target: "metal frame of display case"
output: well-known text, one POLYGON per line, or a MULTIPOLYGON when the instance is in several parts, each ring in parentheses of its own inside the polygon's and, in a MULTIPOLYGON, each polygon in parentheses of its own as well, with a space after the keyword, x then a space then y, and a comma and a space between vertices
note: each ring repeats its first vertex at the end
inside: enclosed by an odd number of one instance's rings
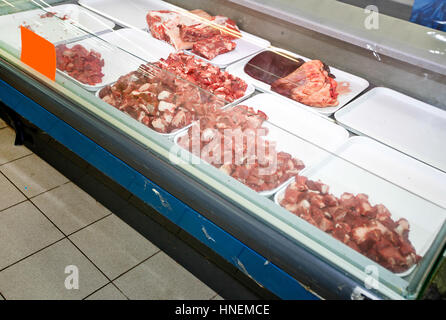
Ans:
MULTIPOLYGON (((180 228, 184 230, 257 283, 282 299, 360 299, 364 297, 374 299, 388 298, 371 289, 314 252, 290 239, 285 233, 270 227, 254 217, 242 206, 209 189, 148 149, 99 117, 89 113, 81 106, 0 58, 0 99, 13 110, 55 139, 180 228)), ((409 74, 415 79, 423 79, 423 66, 411 64, 392 57, 382 56, 377 60, 374 51, 324 35, 310 29, 307 25, 283 20, 240 4, 256 2, 248 0, 232 1, 216 0, 220 4, 226 4, 223 14, 242 18, 240 24, 246 31, 253 31, 256 23, 247 23, 260 17, 265 25, 265 37, 277 45, 289 43, 285 48, 312 57, 321 45, 326 45, 331 51, 321 53, 319 58, 332 65, 340 66, 347 71, 352 71, 348 63, 362 62, 364 74, 356 74, 367 78, 374 85, 388 85, 404 93, 414 87, 414 96, 443 108, 442 96, 432 97, 431 92, 445 93, 446 82, 444 74, 434 73, 426 80, 427 87, 422 90, 406 81, 409 74), (295 43, 286 40, 294 37, 305 48, 304 52, 296 50, 295 43), (396 78, 403 79, 404 83, 397 83, 396 78), (352 58, 346 64, 346 57, 352 58), (273 40, 273 34, 279 35, 273 40)), ((203 4, 202 8, 207 10, 211 4, 198 0, 188 1, 187 6, 198 7, 197 3, 203 4)), ((121 215, 126 222, 135 227, 135 222, 121 215)), ((392 298, 403 298, 396 294, 392 298)))

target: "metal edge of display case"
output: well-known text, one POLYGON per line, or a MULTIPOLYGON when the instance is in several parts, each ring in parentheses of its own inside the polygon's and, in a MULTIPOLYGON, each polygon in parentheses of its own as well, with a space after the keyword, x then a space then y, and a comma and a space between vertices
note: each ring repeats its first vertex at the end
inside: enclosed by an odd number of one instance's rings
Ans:
MULTIPOLYGON (((364 8, 359 7, 346 3, 333 1, 329 3, 325 0, 318 9, 310 13, 291 3, 273 3, 262 0, 225 0, 275 17, 290 23, 320 32, 335 38, 369 49, 372 43, 374 51, 439 73, 446 74, 446 68, 444 62, 444 58, 401 41, 396 42, 388 35, 398 35, 402 38, 406 32, 411 33, 411 39, 406 37, 405 40, 420 39, 424 41, 438 41, 427 34, 429 30, 428 28, 386 15, 379 13, 379 7, 370 3, 364 8), (379 14, 378 27, 364 27, 367 19, 376 9, 379 14), (344 17, 356 17, 350 21, 346 20, 339 24, 331 18, 338 16, 344 17), (359 28, 357 19, 362 15, 363 28, 359 28), (376 30, 380 30, 380 35, 376 37, 376 30)), ((436 44, 441 44, 440 39, 436 44)))
MULTIPOLYGON (((40 106, 52 120, 73 131, 77 135, 69 148, 73 148, 83 140, 90 140, 93 145, 111 156, 124 167, 140 175, 145 182, 150 183, 160 192, 181 204, 189 207, 196 213, 198 218, 202 217, 245 246, 240 254, 250 255, 254 260, 265 261, 264 265, 276 265, 277 271, 282 272, 307 290, 308 297, 312 296, 311 291, 324 298, 333 299, 351 299, 355 288, 362 287, 365 292, 369 292, 369 297, 379 297, 343 272, 300 245, 290 240, 278 230, 273 229, 253 217, 242 208, 230 202, 183 173, 170 164, 162 160, 103 121, 87 113, 83 109, 2 60, 0 60, 0 70, 2 90, 8 92, 4 97, 10 100, 2 99, 7 105, 14 105, 18 108, 17 112, 26 118, 32 117, 40 106), (21 104, 27 101, 37 108, 35 110, 21 104), (181 187, 185 185, 189 188, 181 187)), ((261 281, 267 280, 270 275, 266 269, 260 268, 254 271, 261 281)), ((116 181, 131 191, 132 181, 116 181)), ((49 127, 51 122, 45 116, 40 122, 49 127)), ((92 151, 85 150, 78 155, 84 157, 92 151)), ((239 270, 246 271, 238 265, 239 270)), ((130 178, 121 176, 124 180, 130 178)), ((180 221, 173 219, 176 224, 180 221)))

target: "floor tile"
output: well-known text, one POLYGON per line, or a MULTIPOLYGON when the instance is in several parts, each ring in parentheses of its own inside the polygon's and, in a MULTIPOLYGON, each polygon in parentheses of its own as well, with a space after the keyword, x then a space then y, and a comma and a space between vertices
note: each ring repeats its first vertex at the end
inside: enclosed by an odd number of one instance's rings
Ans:
POLYGON ((158 251, 158 248, 126 224, 115 215, 111 215, 70 236, 70 238, 76 245, 83 252, 111 279, 115 278, 149 257, 158 251))
POLYGON ((5 128, 7 125, 0 117, 0 129, 3 128, 5 128))
POLYGON ((152 300, 169 299, 173 300, 182 299, 204 299, 208 300, 214 296, 215 292, 208 287, 198 279, 168 256, 164 252, 160 252, 143 263, 117 279, 114 282, 124 293, 128 297, 133 300, 147 299, 152 300))
POLYGON ((12 206, 22 201, 26 200, 26 197, 10 182, 7 179, 4 175, 0 173, 0 211, 4 209, 12 206))
POLYGON ((62 238, 63 234, 47 219, 28 201, 27 201, 0 212, 0 270, 13 263, 29 255, 62 238))
POLYGON ((127 300, 127 298, 111 283, 94 293, 94 294, 90 296, 85 300, 127 300))
MULTIPOLYGON (((14 160, 27 155, 31 154, 32 152, 24 146, 14 146, 15 137, 15 133, 13 129, 9 128, 5 128, 0 130, 0 165, 14 160)), ((0 127, 1 129, 1 122, 0 127)))
POLYGON ((45 249, 0 272, 0 290, 7 300, 11 299, 18 300, 27 299, 38 300, 56 299, 54 300, 66 299, 75 300, 84 298, 102 286, 106 284, 108 280, 99 271, 81 252, 66 239, 65 239, 45 249), (73 271, 66 272, 68 266, 75 266, 78 271, 79 284, 78 289, 67 289, 65 285, 67 278, 74 275, 73 271))
POLYGON ((68 182, 69 180, 36 155, 34 154, 6 164, 0 167, 0 171, 4 173, 26 196, 31 197, 35 196, 43 192, 68 182))
POLYGON ((77 186, 70 182, 54 189, 37 196, 31 200, 40 210, 66 234, 70 234, 91 223, 111 213, 110 211, 77 186))
POLYGON ((211 299, 212 300, 225 300, 219 295, 216 296, 211 299))

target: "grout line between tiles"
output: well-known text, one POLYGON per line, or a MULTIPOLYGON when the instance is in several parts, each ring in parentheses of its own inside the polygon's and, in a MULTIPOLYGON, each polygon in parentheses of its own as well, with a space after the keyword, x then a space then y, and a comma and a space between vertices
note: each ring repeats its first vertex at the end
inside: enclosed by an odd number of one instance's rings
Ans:
POLYGON ((79 229, 68 234, 67 233, 67 237, 69 237, 79 232, 100 221, 114 214, 110 211, 110 213, 90 223, 80 228, 79 229))
POLYGON ((96 264, 80 249, 71 239, 67 237, 68 241, 85 257, 93 266, 97 268, 102 275, 110 282, 111 282, 111 280, 96 264))
POLYGON ((209 300, 213 300, 214 298, 218 296, 218 294, 217 292, 214 296, 209 299, 209 300))
POLYGON ((117 289, 127 300, 131 300, 111 281, 107 283, 94 291, 82 299, 83 300, 85 300, 99 291, 105 288, 106 286, 111 285, 117 289))
POLYGON ((113 277, 112 282, 116 281, 116 280, 124 275, 134 269, 140 265, 144 263, 150 259, 154 256, 163 251, 159 249, 158 250, 158 251, 148 257, 126 271, 120 274, 114 278, 113 277))
POLYGON ((28 255, 5 267, 1 269, 0 268, 0 272, 2 272, 11 267, 28 258, 40 252, 57 243, 65 239, 66 239, 66 237, 62 237, 62 238, 55 241, 50 244, 47 245, 28 255))
POLYGON ((0 215, 1 213, 1 212, 5 211, 14 207, 25 202, 29 201, 30 200, 26 199, 25 200, 18 202, 10 206, 0 210, 0 215))
POLYGON ((31 151, 28 149, 31 153, 23 156, 21 156, 12 160, 6 162, 1 164, 0 167, 5 165, 9 164, 18 160, 20 160, 33 154, 32 151, 31 151))
POLYGON ((5 301, 6 299, 6 298, 0 291, 0 295, 5 301))
MULTIPOLYGON (((76 231, 68 235, 63 232, 45 213, 32 202, 32 199, 44 193, 48 192, 68 183, 71 182, 70 180, 58 186, 52 188, 43 192, 32 197, 29 197, 20 190, 2 171, 1 173, 7 180, 25 196, 26 200, 22 201, 21 203, 28 201, 58 230, 64 235, 64 237, 53 243, 40 249, 33 253, 11 264, 0 270, 0 272, 14 265, 35 254, 64 239, 68 239, 68 240, 75 248, 79 250, 84 257, 97 269, 98 269, 101 274, 110 282, 112 282, 110 278, 73 242, 69 237, 73 234, 113 214, 112 212, 106 216, 103 217, 76 231)), ((157 252, 125 272, 123 274, 131 270, 140 264, 146 261, 161 250, 157 251, 157 252)), ((33 155, 35 153, 30 153, 32 154, 22 157, 23 158, 33 155)), ((121 291, 118 287, 117 289, 121 292, 121 291)), ((127 299, 129 298, 125 295, 124 295, 127 299)), ((113 286, 117 287, 114 283, 113 286)))
POLYGON ((116 285, 112 280, 111 284, 122 294, 123 294, 124 298, 125 296, 127 300, 132 300, 116 285))
MULTIPOLYGON (((30 196, 26 194, 9 178, 0 170, 0 173, 12 184, 13 184, 15 188, 21 192, 27 199, 28 200, 34 199, 35 198, 46 193, 56 189, 73 181, 69 180, 57 186, 51 188, 35 195, 31 196, 30 196)), ((23 156, 25 157, 19 158, 21 159, 26 157, 28 156, 23 156)), ((16 159, 16 160, 10 162, 10 163, 15 161, 20 159, 16 159)), ((1 166, 0 164, 0 169, 1 169, 2 164, 1 166)))
POLYGON ((63 234, 66 239, 67 237, 67 236, 53 221, 35 204, 30 200, 28 200, 32 205, 34 207, 51 223, 57 230, 63 234))
POLYGON ((40 249, 37 251, 27 256, 0 270, 0 272, 1 272, 10 267, 43 250, 56 243, 65 239, 66 239, 89 261, 90 261, 95 268, 98 269, 101 274, 110 282, 112 282, 111 281, 107 275, 87 256, 80 248, 75 245, 61 229, 38 208, 33 202, 28 200, 46 219, 50 221, 50 223, 54 225, 56 229, 57 229, 65 236, 53 243, 40 249))
POLYGON ((111 280, 95 263, 78 247, 62 230, 50 219, 44 214, 42 210, 41 210, 31 201, 30 201, 34 207, 36 207, 39 212, 41 212, 54 226, 66 237, 63 239, 66 239, 89 261, 94 267, 98 269, 101 274, 109 281, 111 281, 111 280))
POLYGON ((7 164, 9 164, 15 161, 23 159, 27 157, 29 157, 33 155, 36 155, 30 150, 31 153, 20 157, 16 159, 12 160, 9 161, 0 165, 0 170, 1 168, 1 167, 7 164))
POLYGON ((110 282, 112 281, 108 282, 102 286, 92 292, 85 297, 80 300, 86 300, 86 299, 100 290, 104 288, 111 283, 113 282, 110 282))
POLYGON ((69 179, 68 181, 61 184, 57 186, 51 188, 47 190, 33 196, 29 197, 26 197, 30 200, 31 200, 37 197, 46 193, 54 190, 58 188, 71 182, 69 179))

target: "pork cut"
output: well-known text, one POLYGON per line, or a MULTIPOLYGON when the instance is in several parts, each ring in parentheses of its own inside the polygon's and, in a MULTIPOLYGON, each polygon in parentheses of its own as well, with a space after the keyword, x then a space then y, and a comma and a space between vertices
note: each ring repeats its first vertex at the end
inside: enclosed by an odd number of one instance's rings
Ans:
POLYGON ((338 94, 336 90, 337 86, 337 82, 331 77, 326 65, 319 60, 313 60, 305 63, 287 76, 279 79, 271 84, 271 90, 299 102, 309 106, 322 108, 324 107, 337 106, 339 103, 337 99, 338 94))

